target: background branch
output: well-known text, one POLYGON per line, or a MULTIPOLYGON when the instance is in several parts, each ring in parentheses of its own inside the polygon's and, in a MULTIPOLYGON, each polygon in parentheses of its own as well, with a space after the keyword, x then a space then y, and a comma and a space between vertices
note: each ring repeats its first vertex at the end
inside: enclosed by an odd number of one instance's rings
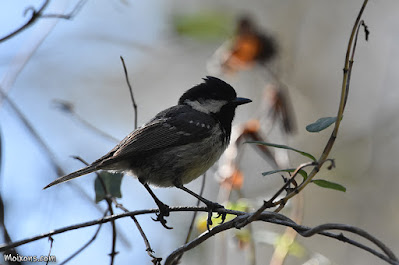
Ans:
POLYGON ((125 64, 125 62, 122 56, 120 56, 121 61, 123 66, 126 80, 129 90, 134 111, 134 129, 137 129, 138 115, 137 109, 137 105, 135 101, 135 99, 133 95, 133 91, 129 80, 127 68, 125 64))
POLYGON ((29 7, 25 9, 24 16, 29 11, 31 12, 31 16, 29 20, 24 24, 12 32, 1 38, 0 37, 0 42, 6 41, 7 40, 22 32, 24 30, 31 26, 40 18, 51 18, 72 19, 80 10, 83 6, 87 0, 82 0, 78 2, 72 11, 68 14, 43 14, 44 11, 50 2, 50 0, 45 0, 42 6, 37 10, 34 9, 34 7, 29 7))

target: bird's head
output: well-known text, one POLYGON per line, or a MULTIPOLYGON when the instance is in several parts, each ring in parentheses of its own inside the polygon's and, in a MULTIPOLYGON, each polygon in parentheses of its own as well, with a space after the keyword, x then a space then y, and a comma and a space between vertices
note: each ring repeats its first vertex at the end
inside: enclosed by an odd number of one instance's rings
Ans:
POLYGON ((224 108, 228 108, 234 111, 237 106, 251 102, 251 99, 237 97, 237 95, 233 87, 228 84, 220 79, 211 76, 207 76, 201 84, 195 86, 184 93, 180 98, 178 104, 181 105, 187 105, 191 107, 196 110, 209 114, 215 114, 219 112, 224 108))
POLYGON ((180 98, 178 104, 181 105, 187 105, 198 111, 214 116, 222 125, 226 131, 230 135, 232 121, 234 117, 236 107, 240 105, 252 102, 250 99, 237 97, 237 95, 234 88, 225 82, 215 77, 207 76, 201 84, 195 86, 184 93, 180 98))

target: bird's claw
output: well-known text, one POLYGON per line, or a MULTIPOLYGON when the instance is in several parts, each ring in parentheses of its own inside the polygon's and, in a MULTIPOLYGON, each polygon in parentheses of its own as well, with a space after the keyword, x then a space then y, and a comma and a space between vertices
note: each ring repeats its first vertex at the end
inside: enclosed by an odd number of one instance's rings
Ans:
MULTIPOLYGON (((212 215, 214 211, 215 210, 223 208, 224 210, 224 206, 220 204, 213 202, 209 202, 211 203, 207 204, 208 211, 207 226, 208 231, 210 230, 210 226, 214 225, 213 224, 212 219, 212 215)), ((221 217, 222 221, 221 220, 221 224, 224 223, 224 222, 226 218, 226 213, 219 213, 217 217, 217 218, 221 217)))
POLYGON ((164 204, 160 205, 158 205, 159 209, 159 213, 156 214, 157 218, 156 219, 152 218, 152 220, 160 222, 164 228, 165 227, 167 229, 173 229, 173 228, 166 225, 167 221, 164 217, 165 217, 169 216, 170 212, 170 209, 168 205, 164 204))

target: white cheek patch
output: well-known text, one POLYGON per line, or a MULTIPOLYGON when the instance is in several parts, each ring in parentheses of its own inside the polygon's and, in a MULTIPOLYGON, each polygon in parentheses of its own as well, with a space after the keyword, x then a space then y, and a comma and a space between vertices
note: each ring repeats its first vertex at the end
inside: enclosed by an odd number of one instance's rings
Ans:
POLYGON ((228 102, 224 100, 220 100, 206 99, 208 100, 199 101, 195 100, 193 101, 189 100, 185 100, 184 103, 190 106, 194 109, 201 112, 209 114, 210 113, 216 113, 220 111, 222 107, 228 103, 228 102))

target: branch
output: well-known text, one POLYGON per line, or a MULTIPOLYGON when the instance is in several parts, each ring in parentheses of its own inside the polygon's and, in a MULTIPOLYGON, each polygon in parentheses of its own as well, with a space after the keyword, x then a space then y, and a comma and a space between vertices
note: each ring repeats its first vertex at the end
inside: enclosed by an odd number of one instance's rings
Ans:
MULTIPOLYGON (((308 237, 318 234, 340 240, 349 244, 353 245, 366 251, 393 265, 399 265, 399 261, 392 251, 379 240, 362 229, 343 224, 325 224, 312 228, 297 224, 286 216, 273 212, 262 212, 256 221, 261 221, 294 228, 301 235, 308 237), (383 253, 366 246, 345 236, 341 233, 337 234, 326 231, 332 229, 351 232, 364 238, 373 243, 381 249, 383 253)), ((185 252, 197 246, 212 236, 229 229, 240 227, 241 224, 250 217, 250 214, 243 212, 226 209, 218 209, 214 211, 220 214, 227 214, 236 215, 237 217, 229 221, 219 225, 202 234, 190 242, 178 248, 169 255, 165 261, 165 265, 170 265, 174 260, 185 252)), ((0 252, 41 239, 65 232, 108 222, 122 218, 146 214, 158 213, 160 209, 148 209, 146 210, 141 210, 115 215, 109 216, 96 220, 78 224, 62 228, 40 235, 19 241, 10 244, 0 245, 0 252)), ((208 212, 207 207, 171 207, 170 212, 188 212, 195 211, 208 212)))
POLYGON ((281 205, 285 205, 287 201, 293 197, 305 188, 311 182, 315 175, 319 172, 319 168, 328 160, 328 157, 337 137, 338 132, 341 120, 342 120, 347 98, 347 94, 349 91, 350 76, 352 71, 353 62, 353 58, 355 50, 355 46, 353 46, 354 39, 355 41, 358 35, 356 33, 361 22, 362 24, 361 17, 368 2, 368 0, 364 0, 363 4, 359 12, 353 27, 350 37, 347 49, 344 66, 344 72, 341 90, 341 94, 340 101, 338 109, 337 117, 333 131, 320 157, 317 162, 317 164, 309 174, 307 179, 303 182, 293 191, 288 194, 283 198, 272 205, 273 206, 281 205))
MULTIPOLYGON (((152 259, 153 264, 156 265, 160 264, 161 258, 154 256, 154 252, 145 233, 140 224, 135 216, 131 216, 131 217, 140 233, 144 241, 144 243, 146 247, 146 251, 147 253, 152 259)), ((129 211, 129 210, 125 208, 122 204, 118 203, 116 199, 114 198, 113 197, 113 201, 116 207, 121 209, 126 213, 130 212, 129 211)))
POLYGON ((53 18, 72 19, 80 10, 83 6, 87 0, 82 0, 78 2, 74 8, 70 13, 65 15, 61 14, 43 14, 44 9, 48 6, 50 0, 45 0, 42 6, 37 10, 34 9, 34 7, 30 7, 26 8, 24 14, 25 14, 29 11, 33 12, 32 13, 30 19, 24 24, 12 32, 5 36, 1 38, 0 37, 0 42, 6 41, 31 26, 40 18, 53 18))
POLYGON ((135 118, 134 122, 135 126, 134 128, 137 129, 137 115, 138 117, 137 109, 137 105, 135 101, 135 99, 133 95, 133 92, 129 79, 126 65, 125 64, 124 60, 122 56, 120 56, 121 61, 124 69, 124 72, 126 80, 129 90, 131 98, 131 99, 133 106, 135 118))
POLYGON ((1 38, 0 37, 0 42, 4 41, 16 35, 26 29, 30 26, 34 24, 35 21, 39 18, 41 14, 47 6, 49 4, 50 0, 45 0, 45 1, 41 7, 37 11, 32 7, 27 8, 24 13, 26 14, 30 9, 32 12, 31 18, 23 25, 11 33, 1 38))
MULTIPOLYGON (((189 242, 194 226, 197 215, 198 212, 196 210, 193 214, 188 231, 186 236, 185 243, 185 244, 189 242)), ((200 190, 199 195, 202 196, 204 191, 206 179, 206 172, 202 177, 201 187, 200 190)), ((178 256, 174 264, 180 264, 180 261, 183 255, 183 253, 179 256, 178 256)), ((196 205, 198 208, 200 204, 200 200, 198 198, 196 205)))

